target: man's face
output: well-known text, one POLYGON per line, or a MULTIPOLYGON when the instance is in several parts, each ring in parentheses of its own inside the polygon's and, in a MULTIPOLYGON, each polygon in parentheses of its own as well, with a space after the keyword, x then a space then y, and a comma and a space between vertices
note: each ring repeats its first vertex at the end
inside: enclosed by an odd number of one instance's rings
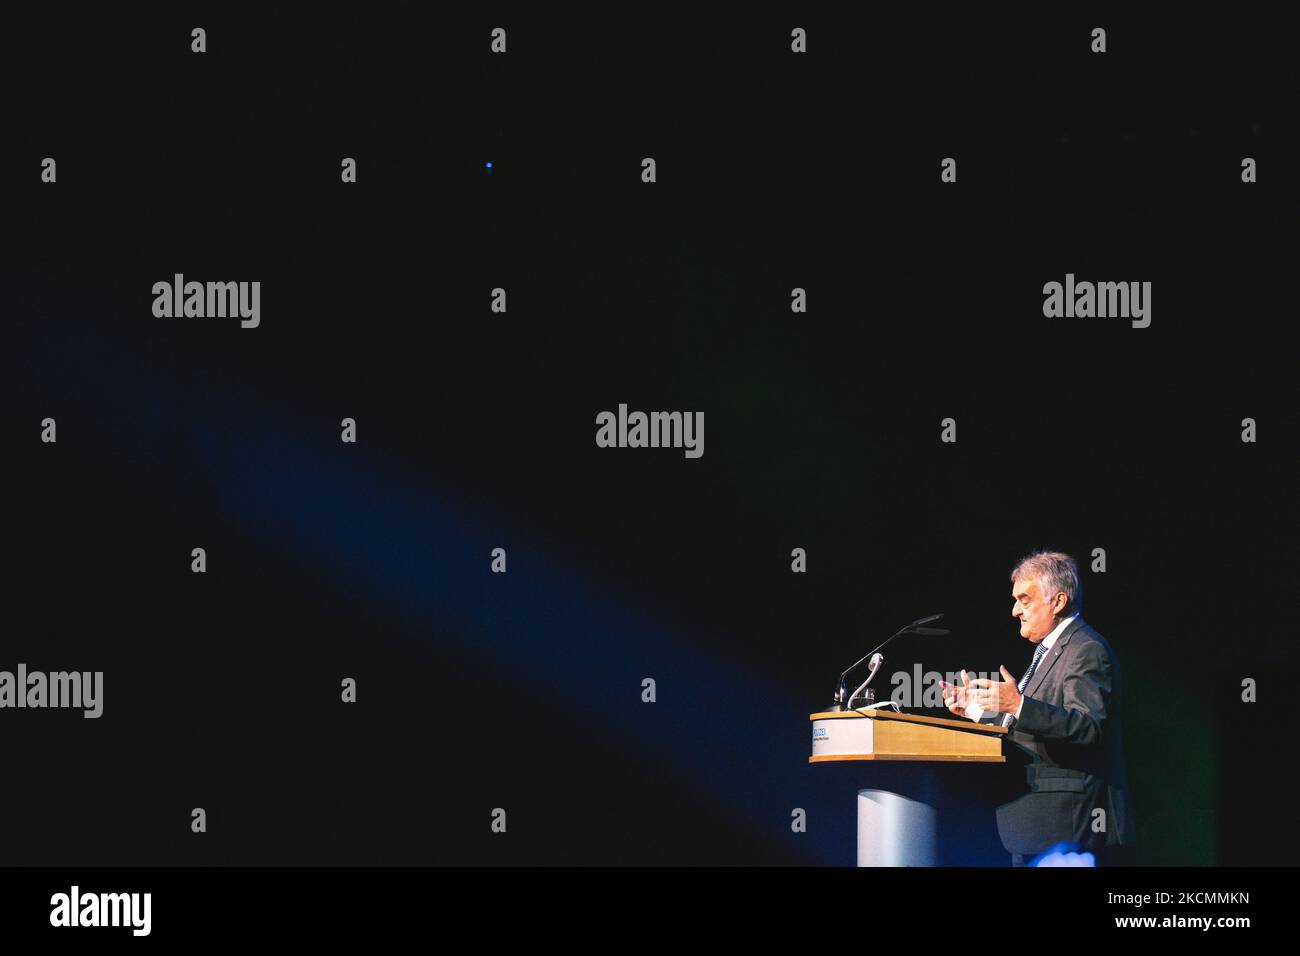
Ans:
MULTIPOLYGON (((1055 601, 1047 599, 1038 580, 1022 579, 1014 581, 1012 594, 1014 602, 1012 616, 1020 620, 1022 637, 1034 643, 1039 643, 1055 628, 1055 601)), ((1061 594, 1059 599, 1063 602, 1065 596, 1061 594)))

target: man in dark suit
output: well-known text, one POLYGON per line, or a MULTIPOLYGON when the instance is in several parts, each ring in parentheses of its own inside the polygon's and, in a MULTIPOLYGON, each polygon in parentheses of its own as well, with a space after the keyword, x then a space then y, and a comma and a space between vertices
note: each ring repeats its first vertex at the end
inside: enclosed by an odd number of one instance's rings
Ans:
POLYGON ((1023 559, 1011 573, 1014 616, 1020 621, 1021 635, 1035 647, 1033 659, 1019 681, 1001 666, 1003 680, 971 679, 962 671, 962 684, 943 683, 945 703, 952 712, 983 722, 1008 726, 1007 743, 1009 762, 1022 763, 1029 791, 996 809, 998 833, 1014 864, 1023 866, 1028 858, 1063 841, 1082 852, 1092 852, 1100 865, 1131 863, 1136 834, 1122 746, 1120 671, 1114 652, 1100 634, 1081 618, 1082 588, 1076 563, 1068 554, 1040 551, 1023 559))

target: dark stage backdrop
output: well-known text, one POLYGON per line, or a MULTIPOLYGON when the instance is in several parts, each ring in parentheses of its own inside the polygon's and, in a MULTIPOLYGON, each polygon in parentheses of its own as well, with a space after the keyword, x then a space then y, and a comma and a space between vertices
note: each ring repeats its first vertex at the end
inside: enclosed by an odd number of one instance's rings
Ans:
MULTIPOLYGON (((1243 14, 1145 24, 1118 14, 809 15, 803 7, 619 14, 418 4, 275 12, 265 4, 163 4, 16 16, 0 38, 5 104, 1 174, 6 598, 0 669, 103 671, 103 716, 51 709, 0 710, 2 864, 852 864, 856 771, 809 764, 809 713, 827 704, 839 670, 909 620, 944 611, 951 637, 895 641, 885 672, 1025 669, 1030 651, 1011 616, 1009 569, 1038 547, 1070 551, 1084 568, 1085 616, 1115 648, 1125 672, 1126 753, 1145 864, 1294 863, 1286 700, 1296 662, 1297 121, 1289 35, 1243 14), (703 455, 672 448, 598 448, 596 415, 627 408, 704 413, 703 455), (1151 283, 1150 319, 1045 317, 1043 286, 1075 279, 1151 283), (154 316, 154 282, 260 281, 260 320, 154 316), (807 29, 807 54, 791 52, 793 28, 807 29), (1095 26, 1107 28, 1106 53, 1090 52, 1095 26)), ((949 861, 1006 865, 989 813, 972 812, 949 841, 949 861)))

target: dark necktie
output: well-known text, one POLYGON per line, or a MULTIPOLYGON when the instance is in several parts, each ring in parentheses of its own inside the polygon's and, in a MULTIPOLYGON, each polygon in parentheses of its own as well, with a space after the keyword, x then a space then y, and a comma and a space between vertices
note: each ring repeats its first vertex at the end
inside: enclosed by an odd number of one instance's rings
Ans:
MULTIPOLYGON (((1041 661, 1045 655, 1047 648, 1044 643, 1040 642, 1035 652, 1030 666, 1019 682, 1018 687, 1019 692, 1023 694, 1024 691, 1041 661)), ((1014 718, 1014 715, 1009 713, 1004 717, 1001 725, 1005 727, 1009 725, 1014 718)))

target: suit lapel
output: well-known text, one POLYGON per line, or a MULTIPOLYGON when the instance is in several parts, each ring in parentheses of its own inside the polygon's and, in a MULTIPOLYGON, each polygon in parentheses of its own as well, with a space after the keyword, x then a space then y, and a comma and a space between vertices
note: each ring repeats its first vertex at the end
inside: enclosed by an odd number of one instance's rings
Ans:
POLYGON ((1044 656, 1024 692, 1024 696, 1035 697, 1036 692, 1043 682, 1048 672, 1063 652, 1073 634, 1084 622, 1080 614, 1061 633, 1051 648, 1044 656))

